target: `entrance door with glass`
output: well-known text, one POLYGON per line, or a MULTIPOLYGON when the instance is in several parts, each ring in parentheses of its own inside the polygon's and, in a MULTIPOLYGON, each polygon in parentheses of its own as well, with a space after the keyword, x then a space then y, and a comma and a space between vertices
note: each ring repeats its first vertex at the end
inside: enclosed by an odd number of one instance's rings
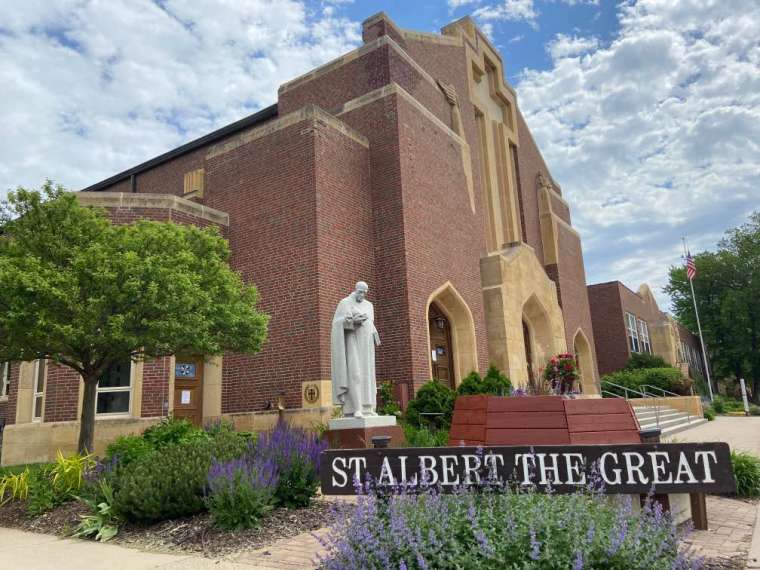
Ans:
POLYGON ((455 388, 455 383, 452 348, 451 333, 451 327, 448 319, 436 304, 432 303, 429 309, 429 330, 431 353, 431 366, 433 378, 450 387, 455 388))
POLYGON ((203 360, 196 357, 181 357, 177 356, 175 363, 174 402, 174 417, 178 419, 186 419, 198 426, 202 425, 203 415, 202 387, 203 381, 203 360))

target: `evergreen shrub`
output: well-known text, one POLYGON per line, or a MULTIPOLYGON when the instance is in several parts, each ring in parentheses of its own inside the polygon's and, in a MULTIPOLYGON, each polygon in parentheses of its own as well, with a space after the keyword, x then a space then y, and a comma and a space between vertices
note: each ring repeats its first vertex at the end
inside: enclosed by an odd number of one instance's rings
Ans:
POLYGON ((632 354, 623 370, 634 370, 656 368, 673 368, 661 357, 656 355, 645 353, 636 353, 632 354))
POLYGON ((423 385, 417 392, 414 398, 408 403, 405 417, 407 422, 417 427, 425 426, 435 430, 448 430, 451 423, 456 393, 450 388, 435 380, 433 380, 423 385))
POLYGON ((474 371, 469 374, 461 383, 457 389, 457 395, 478 395, 483 394, 501 396, 510 396, 512 389, 512 385, 509 379, 495 366, 491 364, 485 376, 481 377, 478 372, 474 371))

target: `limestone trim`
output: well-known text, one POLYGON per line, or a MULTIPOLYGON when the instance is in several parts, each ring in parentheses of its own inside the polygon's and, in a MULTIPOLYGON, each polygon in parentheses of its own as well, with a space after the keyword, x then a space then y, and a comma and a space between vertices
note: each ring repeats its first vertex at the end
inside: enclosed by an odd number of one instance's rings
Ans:
POLYGON ((270 135, 276 132, 304 121, 310 121, 315 125, 320 124, 330 127, 368 149, 370 144, 366 137, 316 105, 306 105, 300 109, 263 125, 241 133, 224 142, 213 145, 206 154, 206 159, 211 159, 234 150, 253 141, 270 135))
POLYGON ((538 188, 539 202, 539 221, 544 257, 544 264, 550 265, 559 263, 559 235, 558 226, 581 240, 579 232, 558 215, 554 211, 552 205, 552 196, 557 196, 557 193, 544 186, 538 188))
POLYGON ((34 361, 24 361, 19 363, 19 372, 17 388, 17 394, 15 424, 31 423, 32 419, 32 408, 34 376, 34 361))
POLYGON ((427 81, 433 85, 437 85, 432 76, 423 68, 394 40, 390 36, 384 35, 360 47, 305 74, 295 78, 283 84, 279 88, 278 93, 281 94, 286 92, 333 71, 371 52, 384 46, 387 46, 392 49, 411 66, 427 81))
POLYGON ((578 327, 573 337, 573 344, 572 349, 577 355, 577 361, 582 388, 582 393, 587 394, 599 394, 598 380, 595 373, 593 354, 589 340, 582 328, 578 327))
POLYGON ((401 33, 405 40, 417 41, 456 47, 461 47, 465 44, 461 38, 442 35, 434 33, 429 33, 402 29, 401 33))
POLYGON ((223 357, 219 356, 215 356, 204 360, 204 366, 202 392, 202 415, 204 423, 209 421, 213 421, 222 417, 222 379, 223 357))
POLYGON ((532 368, 536 374, 551 355, 566 351, 566 341, 563 313, 558 301, 556 285, 549 277, 532 249, 522 244, 516 244, 506 249, 481 258, 480 263, 488 342, 489 361, 505 371, 515 386, 526 386, 528 382, 528 372, 525 341, 523 333, 523 321, 527 323, 533 347, 532 368))
POLYGON ((161 194, 122 192, 78 192, 74 194, 81 205, 89 207, 137 209, 166 209, 191 215, 219 225, 229 226, 229 215, 225 212, 197 203, 181 197, 167 194, 161 194))
POLYGON ((451 283, 448 281, 431 293, 426 304, 425 315, 429 377, 432 378, 433 371, 429 356, 432 351, 428 324, 431 303, 435 303, 443 311, 450 323, 454 358, 454 379, 457 387, 469 373, 478 370, 477 349, 474 320, 470 309, 462 296, 451 283))

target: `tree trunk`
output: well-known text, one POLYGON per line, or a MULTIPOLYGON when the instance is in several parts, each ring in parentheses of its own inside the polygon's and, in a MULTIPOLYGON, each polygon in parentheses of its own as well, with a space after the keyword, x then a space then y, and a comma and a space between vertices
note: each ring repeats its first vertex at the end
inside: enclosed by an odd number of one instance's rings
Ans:
POLYGON ((97 376, 92 378, 84 378, 84 393, 80 423, 80 429, 78 445, 78 453, 85 454, 91 453, 94 449, 94 434, 97 390, 98 380, 97 376))

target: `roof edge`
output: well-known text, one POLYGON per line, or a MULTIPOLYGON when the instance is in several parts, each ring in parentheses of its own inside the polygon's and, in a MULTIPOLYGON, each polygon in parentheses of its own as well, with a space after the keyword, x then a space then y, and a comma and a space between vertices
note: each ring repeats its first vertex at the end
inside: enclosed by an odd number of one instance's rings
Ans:
POLYGON ((220 139, 275 117, 278 115, 278 105, 276 103, 255 113, 182 145, 176 148, 85 188, 80 191, 85 192, 93 192, 100 191, 133 176, 204 146, 212 143, 220 139))

